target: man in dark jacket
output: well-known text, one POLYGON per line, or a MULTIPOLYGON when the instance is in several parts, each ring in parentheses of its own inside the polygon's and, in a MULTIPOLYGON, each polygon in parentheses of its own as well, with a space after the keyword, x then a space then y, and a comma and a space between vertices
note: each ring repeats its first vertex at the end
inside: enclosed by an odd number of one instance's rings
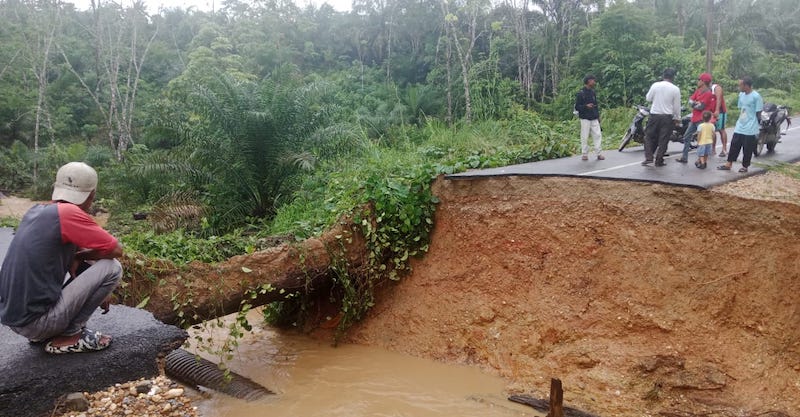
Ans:
POLYGON ((594 88, 596 85, 596 77, 590 74, 584 77, 584 86, 576 95, 575 107, 581 124, 581 133, 580 131, 582 160, 588 160, 589 149, 588 142, 588 137, 591 132, 594 142, 594 151, 598 160, 605 159, 602 153, 602 135, 600 125, 600 120, 599 109, 594 88))

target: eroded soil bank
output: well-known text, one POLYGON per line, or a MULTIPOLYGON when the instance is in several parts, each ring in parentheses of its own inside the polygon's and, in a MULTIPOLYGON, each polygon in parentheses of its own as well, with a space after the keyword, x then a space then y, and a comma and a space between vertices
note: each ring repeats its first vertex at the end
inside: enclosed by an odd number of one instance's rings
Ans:
POLYGON ((566 404, 605 416, 721 416, 800 415, 800 205, 780 202, 755 200, 701 190, 641 183, 560 178, 512 178, 438 181, 434 189, 440 200, 429 254, 414 264, 414 273, 382 292, 369 317, 349 332, 348 340, 448 362, 476 364, 508 379, 510 391, 547 398, 551 376, 563 380, 566 404))

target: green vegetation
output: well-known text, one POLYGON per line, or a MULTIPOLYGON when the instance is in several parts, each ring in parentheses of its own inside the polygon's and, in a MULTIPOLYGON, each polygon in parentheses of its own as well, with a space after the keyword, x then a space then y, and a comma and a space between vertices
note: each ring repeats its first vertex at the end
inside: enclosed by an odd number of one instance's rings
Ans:
MULTIPOLYGON (((81 11, 59 2, 0 1, 0 124, 0 190, 47 199, 57 167, 70 160, 85 160, 100 171, 97 206, 114 214, 108 228, 121 237, 128 250, 145 257, 168 259, 180 265, 196 260, 214 262, 282 242, 316 236, 343 217, 359 225, 369 244, 369 268, 357 277, 345 265, 335 264, 336 294, 342 303, 341 330, 360 318, 371 305, 373 288, 380 279, 398 279, 408 271, 410 258, 426 251, 437 202, 429 187, 437 175, 566 156, 578 151, 578 125, 572 114, 574 97, 586 72, 597 75, 606 147, 614 149, 649 87, 666 66, 678 69, 677 83, 687 97, 705 66, 705 13, 712 13, 713 75, 724 88, 734 121, 737 78, 750 74, 766 100, 800 108, 795 92, 800 85, 800 38, 795 36, 800 12, 791 0, 761 0, 756 9, 746 0, 719 1, 707 12, 707 1, 538 1, 533 9, 475 1, 398 0, 358 3, 352 12, 337 12, 327 6, 301 8, 291 2, 226 1, 216 12, 174 9, 148 15, 141 2, 129 7, 103 2, 95 11, 81 11)), ((286 305, 267 313, 272 317, 302 310, 306 300, 297 300, 299 308, 286 305)))
POLYGON ((0 227, 16 228, 18 226, 19 220, 15 218, 11 217, 0 217, 0 227))
POLYGON ((794 164, 784 163, 778 163, 767 166, 766 168, 783 174, 800 180, 800 166, 794 164))

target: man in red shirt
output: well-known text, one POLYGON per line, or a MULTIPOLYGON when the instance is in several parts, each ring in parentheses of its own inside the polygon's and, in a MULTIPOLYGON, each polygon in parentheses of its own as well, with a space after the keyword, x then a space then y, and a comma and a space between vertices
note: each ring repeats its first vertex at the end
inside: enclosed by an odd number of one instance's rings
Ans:
POLYGON ((716 99, 710 88, 712 78, 709 73, 701 73, 698 79, 697 88, 690 98, 689 103, 692 110, 691 122, 687 128, 683 138, 684 144, 681 158, 676 162, 688 163, 688 154, 691 148, 691 140, 696 131, 699 124, 703 122, 702 116, 704 111, 715 111, 716 99))
POLYGON ((95 198, 97 179, 96 171, 84 163, 71 162, 58 169, 51 203, 34 205, 24 216, 9 247, 0 272, 0 322, 35 343, 47 341, 45 351, 53 354, 101 350, 109 346, 112 337, 85 328, 86 323, 98 306, 107 312, 109 297, 122 278, 122 266, 116 259, 124 253, 120 243, 86 214, 95 198))

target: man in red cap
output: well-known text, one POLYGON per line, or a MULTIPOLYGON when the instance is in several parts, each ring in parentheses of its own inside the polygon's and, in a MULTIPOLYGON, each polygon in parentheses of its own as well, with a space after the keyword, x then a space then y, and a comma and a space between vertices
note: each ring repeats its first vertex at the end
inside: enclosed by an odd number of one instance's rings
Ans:
POLYGON ((683 138, 684 144, 681 158, 676 162, 688 163, 688 154, 691 148, 691 140, 696 131, 699 124, 703 122, 703 112, 707 110, 713 112, 715 109, 716 99, 710 88, 712 78, 709 73, 703 73, 698 77, 697 88, 690 98, 689 105, 692 109, 691 123, 687 128, 683 138))

